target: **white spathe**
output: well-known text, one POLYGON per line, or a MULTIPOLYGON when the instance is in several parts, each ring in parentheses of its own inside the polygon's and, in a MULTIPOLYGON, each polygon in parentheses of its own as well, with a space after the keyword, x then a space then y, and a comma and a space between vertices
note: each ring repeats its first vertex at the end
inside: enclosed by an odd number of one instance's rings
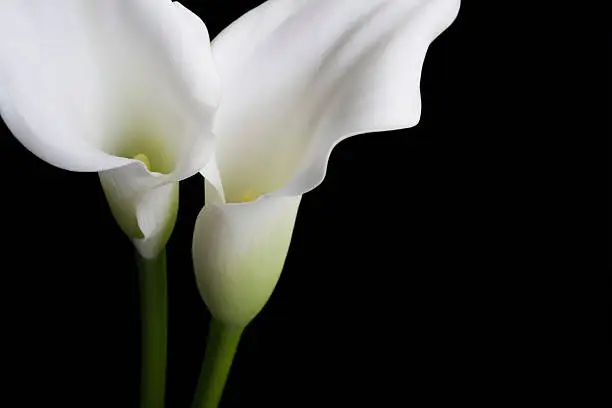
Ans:
POLYGON ((249 323, 267 302, 280 276, 289 246, 301 196, 267 196, 253 202, 235 204, 213 203, 207 200, 205 207, 197 218, 193 242, 193 260, 196 270, 196 280, 200 291, 209 309, 217 319, 225 323, 243 327, 249 323))
POLYGON ((417 123, 421 112, 420 85, 421 70, 429 44, 454 21, 459 10, 460 0, 271 0, 244 15, 221 33, 213 42, 213 55, 219 70, 223 98, 215 119, 214 131, 217 138, 214 157, 202 171, 206 180, 206 206, 198 218, 193 244, 194 266, 202 296, 215 317, 229 324, 244 325, 257 314, 272 292, 286 255, 301 195, 317 186, 324 178, 331 149, 342 140, 353 135, 412 127, 417 123))
POLYGON ((143 257, 154 257, 164 247, 173 226, 178 196, 178 181, 197 173, 206 163, 212 151, 212 120, 220 98, 218 77, 213 63, 208 33, 202 21, 178 3, 167 0, 115 0, 93 1, 71 0, 3 0, 0 4, 0 114, 14 135, 25 147, 50 164, 71 171, 99 172, 102 185, 116 219, 143 257), (140 160, 134 159, 137 155, 148 160, 150 167, 140 160))

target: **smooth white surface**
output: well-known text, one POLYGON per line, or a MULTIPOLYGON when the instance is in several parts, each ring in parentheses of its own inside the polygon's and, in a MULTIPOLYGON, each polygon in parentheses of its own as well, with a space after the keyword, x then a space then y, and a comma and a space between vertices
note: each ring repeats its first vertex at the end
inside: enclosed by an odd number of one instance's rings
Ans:
POLYGON ((171 207, 169 189, 162 187, 193 175, 205 165, 212 150, 212 120, 220 97, 219 83, 212 57, 208 33, 201 20, 179 4, 166 0, 115 0, 93 1, 71 0, 1 0, 0 5, 0 114, 16 138, 29 150, 52 165, 69 170, 101 172, 102 184, 119 223, 134 219, 121 227, 134 239, 143 234, 147 240, 158 230, 160 212, 171 207), (132 157, 143 153, 151 160, 152 172, 132 157), (166 194, 151 191, 160 187, 166 194), (146 202, 153 195, 156 201, 146 202))
POLYGON ((289 246, 301 195, 318 185, 323 180, 331 150, 341 139, 358 134, 411 127, 419 121, 421 107, 419 86, 422 66, 428 46, 457 16, 459 0, 272 0, 251 11, 228 27, 213 42, 213 54, 219 69, 223 98, 213 127, 217 138, 215 155, 202 172, 206 179, 206 205, 197 220, 193 244, 194 267, 200 292, 214 317, 229 324, 245 325, 259 312, 268 299, 278 281, 289 246))
MULTIPOLYGON (((459 0, 273 0, 265 3, 240 18, 213 40, 213 55, 219 68, 223 97, 214 126, 217 137, 216 158, 223 189, 227 202, 237 202, 245 194, 302 194, 317 186, 323 179, 331 150, 342 139, 356 134, 412 127, 418 122, 421 110, 419 86, 422 66, 428 46, 457 16, 459 0)), ((213 179, 207 172, 210 168, 204 170, 204 176, 213 179)))
POLYGON ((219 320, 227 324, 244 326, 250 322, 267 302, 279 279, 288 250, 299 205, 302 196, 269 196, 254 202, 239 204, 229 204, 207 201, 206 205, 197 218, 194 234, 192 252, 197 284, 204 300, 212 314, 219 320))

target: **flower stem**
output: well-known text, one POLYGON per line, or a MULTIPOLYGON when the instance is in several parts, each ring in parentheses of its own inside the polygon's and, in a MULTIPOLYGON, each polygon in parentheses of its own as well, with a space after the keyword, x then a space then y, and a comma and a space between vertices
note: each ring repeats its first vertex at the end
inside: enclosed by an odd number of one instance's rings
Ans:
POLYGON ((243 327, 231 326, 221 323, 213 317, 210 324, 208 339, 204 360, 195 396, 193 401, 192 408, 217 408, 222 396, 223 391, 240 338, 244 328, 243 327))
POLYGON ((141 408, 163 408, 165 401, 165 388, 167 341, 167 294, 166 271, 166 255, 164 249, 155 259, 146 259, 137 254, 137 261, 139 273, 141 316, 141 384, 140 404, 141 408))

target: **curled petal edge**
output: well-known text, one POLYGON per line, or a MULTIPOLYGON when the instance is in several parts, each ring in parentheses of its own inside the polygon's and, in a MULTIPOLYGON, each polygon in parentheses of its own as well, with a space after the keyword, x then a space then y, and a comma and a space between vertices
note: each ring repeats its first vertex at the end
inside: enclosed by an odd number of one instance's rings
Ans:
POLYGON ((279 279, 289 247, 301 196, 284 197, 262 197, 258 200, 246 203, 227 204, 220 201, 208 200, 205 207, 198 216, 194 232, 192 253, 197 284, 203 299, 216 319, 227 324, 244 327, 259 313, 270 297, 279 279))

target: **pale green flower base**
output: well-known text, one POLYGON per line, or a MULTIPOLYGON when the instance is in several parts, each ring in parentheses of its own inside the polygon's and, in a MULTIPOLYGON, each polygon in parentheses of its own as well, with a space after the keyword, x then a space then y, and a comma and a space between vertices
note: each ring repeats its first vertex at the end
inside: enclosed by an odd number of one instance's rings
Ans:
POLYGON ((209 332, 205 356, 193 403, 191 408, 217 408, 222 396, 223 391, 244 327, 232 326, 222 323, 213 317, 210 324, 209 332))
POLYGON ((164 249, 155 259, 146 259, 137 254, 137 261, 139 273, 141 313, 141 386, 140 403, 141 408, 165 408, 165 389, 167 342, 167 301, 166 254, 164 249))

